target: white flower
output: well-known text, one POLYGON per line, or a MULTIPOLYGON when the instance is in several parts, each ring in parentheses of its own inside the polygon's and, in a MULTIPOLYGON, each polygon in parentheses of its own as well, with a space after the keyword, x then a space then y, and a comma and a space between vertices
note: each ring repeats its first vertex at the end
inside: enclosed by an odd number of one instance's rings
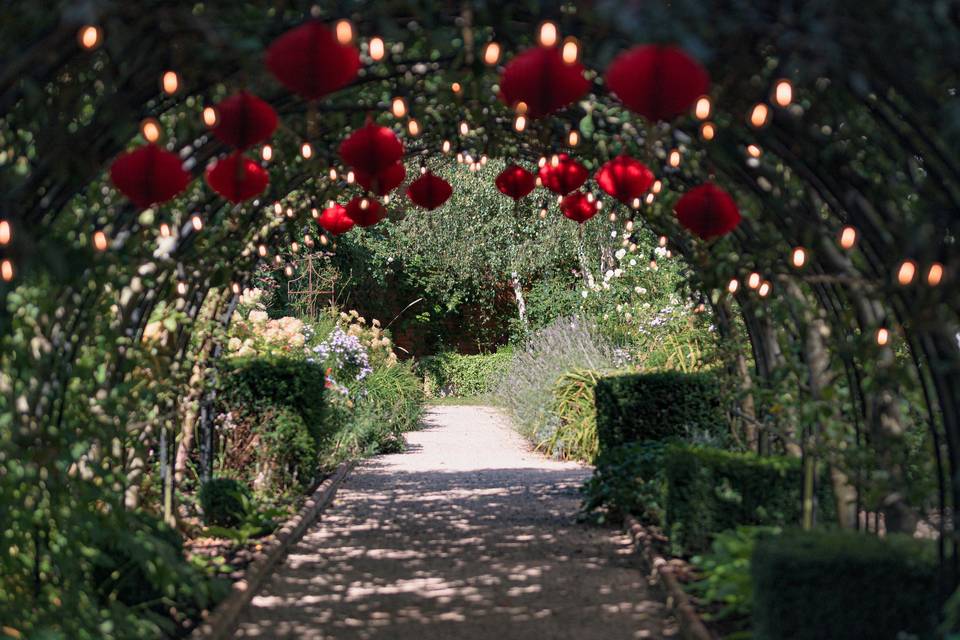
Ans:
POLYGON ((605 272, 604 277, 605 280, 608 280, 614 276, 614 272, 613 270, 609 270, 605 272))
POLYGON ((629 262, 629 265, 632 266, 636 266, 636 264, 637 264, 635 259, 631 259, 629 262))
POLYGON ((662 257, 666 255, 668 250, 664 247, 659 247, 659 246, 654 249, 655 256, 656 255, 662 257))
POLYGON ((615 253, 615 257, 619 260, 623 259, 624 258, 626 254, 626 250, 621 248, 615 253))
POLYGON ((248 316, 248 321, 254 324, 258 324, 265 323, 268 319, 268 314, 264 311, 255 309, 251 310, 248 316))
POLYGON ((588 296, 588 291, 586 290, 582 290, 581 293, 582 298, 587 298, 588 296))

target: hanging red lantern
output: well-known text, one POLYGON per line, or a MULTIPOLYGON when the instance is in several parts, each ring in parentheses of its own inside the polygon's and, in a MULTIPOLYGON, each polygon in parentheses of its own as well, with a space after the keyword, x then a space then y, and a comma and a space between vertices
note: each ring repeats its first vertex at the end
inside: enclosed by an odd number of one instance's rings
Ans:
POLYGON ((272 42, 266 52, 266 65, 279 82, 291 91, 307 99, 317 99, 346 86, 356 77, 360 64, 359 52, 354 46, 340 43, 335 34, 319 21, 309 21, 301 26, 291 29, 272 42))
POLYGON ((277 126, 278 120, 275 110, 265 101, 246 91, 242 91, 216 104, 217 120, 212 132, 219 140, 240 150, 245 150, 270 138, 277 126))
POLYGON ((379 174, 371 175, 355 169, 355 178, 358 183, 366 189, 380 196, 385 195, 394 189, 402 183, 406 176, 405 166, 402 162, 398 162, 377 173, 379 174))
POLYGON ((334 205, 325 209, 317 220, 318 224, 325 230, 334 235, 340 235, 347 232, 355 226, 355 222, 350 218, 345 207, 336 202, 334 205))
POLYGON ((446 180, 428 171, 410 184, 407 190, 407 197, 416 204, 428 210, 436 209, 449 199, 452 193, 452 187, 446 180))
POLYGON ((564 196, 560 204, 561 211, 565 217, 582 224, 594 216, 599 210, 598 202, 591 195, 581 192, 577 192, 564 196))
POLYGON ((358 225, 365 227, 369 227, 374 225, 384 219, 385 215, 383 208, 379 202, 371 198, 356 196, 346 205, 346 213, 349 218, 358 225))
POLYGON ((530 118, 538 118, 559 110, 577 100, 589 90, 590 83, 584 76, 584 66, 578 62, 566 63, 559 49, 552 47, 537 47, 526 50, 515 57, 505 66, 500 78, 500 99, 512 109, 522 102, 526 104, 524 115, 530 118))
POLYGON ((735 229, 741 221, 741 216, 735 201, 725 190, 711 183, 707 183, 687 191, 675 205, 675 212, 680 223, 691 232, 704 239, 725 235, 735 229))
POLYGON ((607 193, 625 204, 629 204, 644 194, 650 187, 654 180, 654 174, 644 163, 626 155, 620 155, 604 164, 596 174, 595 178, 599 186, 607 193))
POLYGON ((226 199, 234 203, 239 203, 262 193, 269 183, 269 174, 264 168, 238 151, 228 156, 219 160, 206 171, 206 181, 211 188, 226 199))
POLYGON ((669 121, 689 110, 698 98, 709 90, 709 74, 700 64, 679 47, 664 45, 641 45, 626 51, 613 60, 606 72, 606 82, 611 91, 631 110, 643 116, 650 122, 669 121))
POLYGON ((529 194, 536 187, 536 178, 532 173, 517 165, 513 164, 502 171, 496 178, 495 183, 499 191, 515 200, 519 200, 529 194))
POLYGON ((110 170, 111 180, 116 188, 139 207, 145 208, 151 205, 168 201, 183 191, 191 180, 190 174, 183 169, 181 160, 177 154, 165 150, 154 144, 147 144, 117 157, 112 164, 110 170))
POLYGON ((374 176, 402 160, 404 148, 402 143, 391 129, 377 125, 372 120, 368 119, 367 123, 361 128, 353 132, 340 145, 339 152, 345 163, 349 165, 359 172, 374 176))
POLYGON ((556 156, 556 162, 552 159, 545 163, 539 170, 539 176, 544 187, 561 195, 565 195, 581 187, 589 176, 588 170, 580 163, 566 154, 561 153, 556 156))

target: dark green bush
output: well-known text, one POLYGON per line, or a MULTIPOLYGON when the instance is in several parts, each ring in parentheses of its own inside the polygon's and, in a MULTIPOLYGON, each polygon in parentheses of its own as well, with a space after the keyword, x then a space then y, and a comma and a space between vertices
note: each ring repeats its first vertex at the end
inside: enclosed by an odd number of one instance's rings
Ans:
POLYGON ((513 352, 509 349, 502 349, 493 354, 463 355, 452 352, 447 352, 421 359, 417 366, 418 373, 423 377, 428 394, 434 397, 443 397, 448 396, 465 397, 482 395, 491 392, 510 364, 513 352))
MULTIPOLYGON (((731 452, 703 446, 673 445, 665 452, 664 461, 666 480, 666 525, 676 552, 703 551, 709 548, 713 534, 742 525, 780 526, 798 524, 801 516, 801 467, 799 459, 783 457, 762 457, 752 453, 731 452)), ((821 482, 820 513, 831 513, 832 499, 828 483, 821 482)))
POLYGON ((601 523, 609 521, 617 522, 625 515, 634 515, 644 521, 660 525, 663 517, 664 493, 663 455, 668 445, 666 441, 649 440, 628 444, 602 451, 598 456, 594 473, 582 489, 584 496, 582 511, 586 517, 601 523))
POLYGON ((706 373, 688 374, 676 372, 653 373, 620 375, 602 378, 595 388, 595 402, 597 410, 597 429, 601 450, 632 442, 651 439, 656 440, 672 437, 688 437, 698 432, 721 433, 728 421, 721 408, 720 387, 715 376, 706 373))
POLYGON ((242 523, 248 514, 248 508, 251 498, 248 488, 236 480, 228 478, 214 478, 202 485, 199 494, 199 498, 204 518, 205 524, 223 527, 235 527, 242 523))
POLYGON ((877 537, 848 531, 816 532, 789 531, 778 537, 758 541, 751 560, 754 598, 753 614, 754 636, 757 640, 802 640, 843 639, 895 640, 901 637, 933 638, 942 601, 936 597, 937 564, 933 544, 899 536, 877 537))

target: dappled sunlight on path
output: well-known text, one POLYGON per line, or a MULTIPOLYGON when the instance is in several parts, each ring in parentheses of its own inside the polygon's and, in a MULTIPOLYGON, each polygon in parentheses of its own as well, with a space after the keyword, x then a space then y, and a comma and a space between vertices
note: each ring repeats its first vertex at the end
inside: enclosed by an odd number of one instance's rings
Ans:
POLYGON ((440 407, 430 410, 423 431, 408 434, 409 451, 366 461, 349 476, 328 512, 291 551, 286 561, 244 614, 237 638, 369 638, 470 639, 493 638, 656 638, 673 636, 674 628, 634 560, 628 538, 613 531, 575 523, 579 487, 590 471, 579 464, 550 461, 530 451, 496 411, 481 407, 440 407))

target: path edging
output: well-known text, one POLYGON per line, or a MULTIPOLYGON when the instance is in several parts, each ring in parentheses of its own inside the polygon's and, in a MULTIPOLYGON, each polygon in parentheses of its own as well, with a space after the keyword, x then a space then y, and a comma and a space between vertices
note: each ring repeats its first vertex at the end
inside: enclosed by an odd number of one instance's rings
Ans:
POLYGON ((231 592, 190 635, 190 640, 225 640, 233 632, 239 615, 260 589, 274 567, 286 554, 290 547, 298 541, 332 501, 342 481, 357 463, 353 460, 342 463, 333 474, 321 483, 306 502, 301 510, 284 523, 277 532, 274 540, 263 547, 248 566, 242 579, 234 583, 231 592))
POLYGON ((667 594, 667 605, 676 614, 679 621, 681 636, 686 640, 715 640, 715 636, 711 634, 697 613, 688 596, 679 583, 666 559, 654 550, 651 535, 633 516, 627 515, 624 520, 625 525, 635 547, 644 562, 646 570, 656 576, 667 594))

